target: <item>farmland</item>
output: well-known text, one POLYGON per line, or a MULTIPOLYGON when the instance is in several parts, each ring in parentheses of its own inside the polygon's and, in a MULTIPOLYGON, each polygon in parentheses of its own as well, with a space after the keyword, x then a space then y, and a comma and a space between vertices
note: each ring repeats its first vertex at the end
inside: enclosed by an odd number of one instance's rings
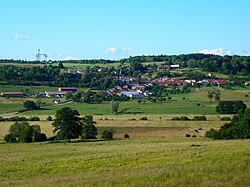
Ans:
POLYGON ((118 140, 114 141, 96 142, 70 143, 72 144, 56 143, 8 144, 0 144, 1 150, 0 167, 1 179, 0 186, 248 186, 250 182, 249 173, 250 156, 249 140, 219 141, 213 141, 202 138, 139 138, 141 139, 118 140))

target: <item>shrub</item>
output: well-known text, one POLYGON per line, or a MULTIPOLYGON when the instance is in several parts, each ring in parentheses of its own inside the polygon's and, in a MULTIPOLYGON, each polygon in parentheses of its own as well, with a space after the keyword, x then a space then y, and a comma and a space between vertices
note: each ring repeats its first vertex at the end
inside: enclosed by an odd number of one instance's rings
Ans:
POLYGON ((0 117, 0 121, 3 122, 1 121, 6 121, 6 119, 2 117, 0 117))
POLYGON ((47 141, 47 137, 46 134, 42 133, 38 133, 40 134, 35 134, 34 137, 34 142, 40 142, 47 141))
POLYGON ((142 117, 138 120, 148 120, 147 117, 142 117))
POLYGON ((4 140, 8 143, 13 143, 17 142, 15 135, 14 137, 13 134, 7 134, 4 136, 4 140))
POLYGON ((205 116, 194 116, 192 120, 193 121, 206 121, 207 120, 205 116))
POLYGON ((180 119, 182 121, 190 121, 192 119, 190 119, 186 116, 181 116, 180 119))
POLYGON ((29 121, 40 121, 40 118, 36 116, 34 116, 27 119, 29 121))
POLYGON ((108 140, 112 140, 113 138, 113 132, 114 134, 113 130, 104 130, 102 133, 101 138, 108 140))
POLYGON ((195 134, 191 136, 195 138, 197 136, 195 134))
POLYGON ((13 117, 8 118, 8 121, 26 121, 28 120, 24 117, 15 116, 13 117))
POLYGON ((187 137, 191 137, 191 135, 189 134, 184 135, 187 137))
POLYGON ((137 120, 134 118, 130 118, 132 119, 128 119, 132 121, 137 120))
POLYGON ((127 134, 124 134, 124 138, 129 138, 131 137, 127 134))
POLYGON ((222 116, 221 121, 231 121, 231 118, 229 117, 223 117, 222 116))
POLYGON ((180 119, 180 117, 174 117, 170 120, 175 121, 179 121, 180 119))
POLYGON ((54 119, 50 116, 48 116, 47 119, 47 121, 52 121, 54 119))

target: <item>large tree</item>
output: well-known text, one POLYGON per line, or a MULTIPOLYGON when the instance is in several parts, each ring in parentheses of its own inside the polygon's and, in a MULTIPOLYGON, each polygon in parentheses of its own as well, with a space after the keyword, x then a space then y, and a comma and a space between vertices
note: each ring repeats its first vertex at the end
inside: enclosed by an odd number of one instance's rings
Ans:
POLYGON ((80 136, 81 136, 83 128, 83 124, 81 121, 80 115, 78 111, 70 108, 71 107, 64 107, 56 112, 55 118, 53 123, 52 124, 53 128, 54 127, 53 133, 57 133, 57 138, 67 140, 69 143, 72 138, 77 138, 80 136))

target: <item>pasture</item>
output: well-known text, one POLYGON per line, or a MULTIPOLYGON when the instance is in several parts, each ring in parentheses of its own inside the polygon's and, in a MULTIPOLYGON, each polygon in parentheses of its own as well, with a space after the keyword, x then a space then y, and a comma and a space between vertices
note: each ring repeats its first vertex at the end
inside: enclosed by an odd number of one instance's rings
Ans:
POLYGON ((0 174, 1 178, 0 182, 0 186, 106 186, 249 186, 250 182, 250 158, 249 140, 212 141, 208 139, 200 138, 142 138, 136 139, 92 142, 70 143, 51 143, 9 144, 0 144, 0 174))

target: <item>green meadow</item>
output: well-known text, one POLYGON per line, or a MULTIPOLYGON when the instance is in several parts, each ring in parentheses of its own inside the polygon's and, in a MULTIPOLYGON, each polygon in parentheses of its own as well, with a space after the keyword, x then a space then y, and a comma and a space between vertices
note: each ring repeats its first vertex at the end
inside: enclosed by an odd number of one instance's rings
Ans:
POLYGON ((250 157, 249 140, 212 141, 208 139, 200 138, 142 138, 136 139, 92 142, 70 143, 51 143, 9 144, 0 144, 0 174, 1 178, 0 182, 0 186, 106 186, 249 186, 250 182, 250 157))

